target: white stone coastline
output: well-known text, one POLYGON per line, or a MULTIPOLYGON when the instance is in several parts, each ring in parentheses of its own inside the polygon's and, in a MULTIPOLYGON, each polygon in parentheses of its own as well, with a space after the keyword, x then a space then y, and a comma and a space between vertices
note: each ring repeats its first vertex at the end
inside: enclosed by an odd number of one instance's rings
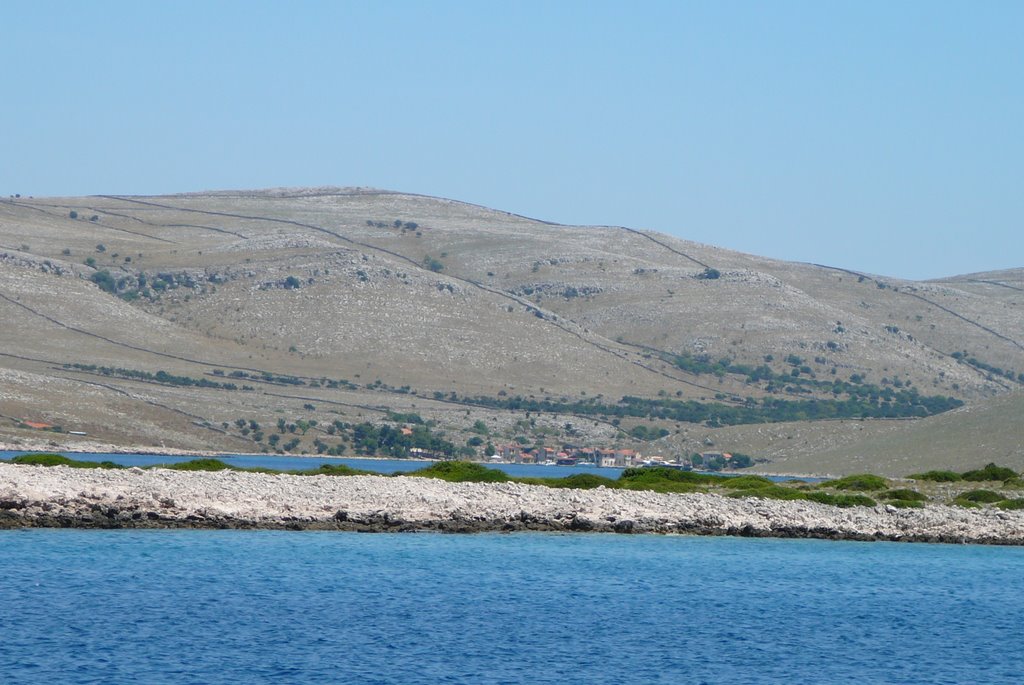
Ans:
POLYGON ((417 477, 269 475, 229 471, 187 472, 158 469, 81 469, 0 464, 0 528, 29 527, 162 528, 270 528, 364 530, 436 530, 458 532, 532 530, 562 530, 637 533, 681 533, 846 539, 1024 544, 1024 512, 931 505, 920 509, 898 509, 888 506, 839 508, 806 501, 736 499, 710 494, 662 494, 640 491, 555 489, 514 483, 453 483, 417 477))

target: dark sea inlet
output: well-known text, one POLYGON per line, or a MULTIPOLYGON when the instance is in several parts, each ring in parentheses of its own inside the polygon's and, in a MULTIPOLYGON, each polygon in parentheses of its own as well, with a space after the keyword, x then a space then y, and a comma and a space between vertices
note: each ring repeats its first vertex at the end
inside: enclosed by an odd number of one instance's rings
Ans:
POLYGON ((693 537, 530 534, 439 535, 237 531, 113 531, 19 530, 0 533, 0 683, 983 683, 1024 683, 1024 548, 693 537))

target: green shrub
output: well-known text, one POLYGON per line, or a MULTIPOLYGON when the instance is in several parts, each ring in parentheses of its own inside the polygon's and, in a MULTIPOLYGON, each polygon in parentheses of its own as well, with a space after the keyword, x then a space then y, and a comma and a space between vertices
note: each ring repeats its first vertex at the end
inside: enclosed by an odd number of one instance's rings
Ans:
POLYGON ((894 500, 888 503, 890 505, 897 508, 921 508, 925 505, 921 501, 909 500, 894 500))
POLYGON ((888 486, 888 482, 885 478, 871 474, 856 474, 842 478, 821 483, 818 487, 828 487, 840 490, 869 491, 885 490, 888 486))
POLYGON ((235 468, 228 464, 217 459, 209 458, 202 458, 188 461, 165 465, 159 465, 158 468, 182 471, 217 471, 235 468))
POLYGON ((865 495, 859 495, 833 494, 822 492, 813 492, 806 495, 807 499, 821 503, 844 508, 856 506, 864 506, 871 507, 876 506, 876 501, 865 495))
POLYGON ((916 480, 920 480, 938 482, 956 482, 962 479, 961 475, 952 471, 942 470, 933 470, 922 473, 914 474, 907 477, 916 480))
POLYGON ((342 464, 336 465, 328 464, 324 464, 315 469, 293 472, 297 475, 322 475, 343 476, 366 475, 381 475, 373 472, 357 469, 342 464))
POLYGON ((48 466, 71 465, 72 460, 62 455, 52 454, 30 454, 13 457, 10 462, 16 464, 25 465, 48 466))
POLYGON ((104 291, 112 294, 117 292, 117 284, 115 279, 107 270, 104 270, 93 273, 89 279, 104 291))
POLYGON ((961 497, 957 497, 953 502, 954 505, 966 508, 980 508, 983 506, 981 504, 965 499, 961 497))
POLYGON ((961 499, 972 502, 983 503, 993 503, 1002 501, 1008 498, 994 491, 982 489, 978 489, 959 494, 957 499, 961 499))
POLYGON ((625 468, 617 482, 621 488, 633 490, 647 490, 662 493, 683 493, 706 492, 706 485, 719 485, 731 480, 727 477, 698 473, 662 467, 625 468))
POLYGON ((626 468, 619 477, 619 481, 638 484, 651 483, 649 484, 668 482, 698 484, 722 484, 730 480, 729 477, 685 471, 663 467, 645 467, 641 468, 626 468))
POLYGON ((476 463, 456 461, 441 461, 419 470, 405 474, 411 476, 436 478, 450 482, 506 482, 510 480, 509 476, 503 471, 488 468, 476 463))
POLYGON ((879 497, 883 499, 907 502, 921 502, 929 500, 927 496, 914 490, 908 489, 893 489, 880 494, 879 497))
POLYGON ((570 476, 558 479, 544 479, 543 484, 550 487, 559 488, 591 489, 603 486, 607 488, 618 488, 619 484, 614 480, 599 475, 584 473, 570 475, 570 476))
POLYGON ((986 481, 1004 481, 1018 477, 1017 473, 1011 469, 1004 467, 1000 467, 992 463, 990 463, 981 469, 972 470, 961 474, 964 480, 977 482, 986 481))
POLYGON ((74 460, 62 455, 47 453, 42 453, 38 454, 31 454, 18 456, 11 459, 10 462, 16 464, 24 465, 47 466, 67 466, 73 468, 99 468, 103 469, 124 468, 109 461, 99 462, 74 460))
POLYGON ((1003 509, 1012 510, 1017 510, 1024 509, 1024 498, 1017 498, 1015 499, 1007 499, 997 503, 996 506, 1003 509))

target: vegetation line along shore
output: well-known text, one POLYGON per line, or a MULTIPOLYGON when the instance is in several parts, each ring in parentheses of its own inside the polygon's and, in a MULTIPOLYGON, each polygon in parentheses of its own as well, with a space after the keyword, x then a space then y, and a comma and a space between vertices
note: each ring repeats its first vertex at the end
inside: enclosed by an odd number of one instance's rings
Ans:
MULTIPOLYGON (((628 468, 616 480, 585 472, 559 478, 513 477, 502 471, 471 462, 441 461, 415 471, 394 473, 394 477, 436 478, 449 482, 503 483, 510 482, 554 488, 590 489, 599 488, 651 491, 661 493, 716 493, 731 497, 788 500, 806 500, 839 507, 876 506, 880 501, 895 508, 921 508, 928 502, 975 508, 989 505, 1008 510, 1024 509, 1024 477, 1011 469, 991 464, 982 468, 959 473, 951 471, 932 471, 909 475, 906 480, 913 481, 914 488, 906 487, 907 483, 871 474, 859 474, 817 483, 808 483, 798 478, 779 483, 758 475, 725 476, 659 467, 628 468), (986 488, 976 487, 977 483, 986 483, 986 488)), ((233 466, 214 458, 201 458, 178 463, 145 467, 185 471, 233 471, 268 474, 346 476, 385 475, 344 465, 325 464, 313 469, 287 470, 233 466)), ((14 457, 6 461, 13 464, 49 467, 61 466, 88 469, 130 469, 110 461, 83 461, 56 454, 40 453, 14 457)))

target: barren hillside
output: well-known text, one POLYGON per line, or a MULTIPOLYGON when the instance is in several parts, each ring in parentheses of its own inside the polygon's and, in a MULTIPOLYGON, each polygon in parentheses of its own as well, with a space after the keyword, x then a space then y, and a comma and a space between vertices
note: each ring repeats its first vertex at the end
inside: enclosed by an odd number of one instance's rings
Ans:
MULTIPOLYGON (((742 254, 650 232, 616 227, 560 226, 450 200, 373 190, 329 188, 188 194, 157 197, 7 198, 0 209, 0 441, 39 439, 40 432, 24 422, 54 425, 45 435, 61 444, 78 439, 67 430, 116 444, 249 451, 312 451, 352 454, 359 449, 350 432, 359 423, 406 428, 417 420, 467 456, 504 442, 633 446, 648 454, 690 453, 707 444, 813 470, 815 454, 843 446, 845 457, 828 460, 833 473, 855 464, 857 438, 840 425, 880 426, 886 436, 921 430, 962 404, 977 411, 1024 386, 1024 268, 921 283, 742 254), (764 434, 783 429, 813 435, 799 460, 764 434)), ((964 463, 1020 459, 1020 426, 1009 428, 1004 442, 963 455, 964 463)), ((900 464, 924 460, 927 440, 894 440, 900 464)))

